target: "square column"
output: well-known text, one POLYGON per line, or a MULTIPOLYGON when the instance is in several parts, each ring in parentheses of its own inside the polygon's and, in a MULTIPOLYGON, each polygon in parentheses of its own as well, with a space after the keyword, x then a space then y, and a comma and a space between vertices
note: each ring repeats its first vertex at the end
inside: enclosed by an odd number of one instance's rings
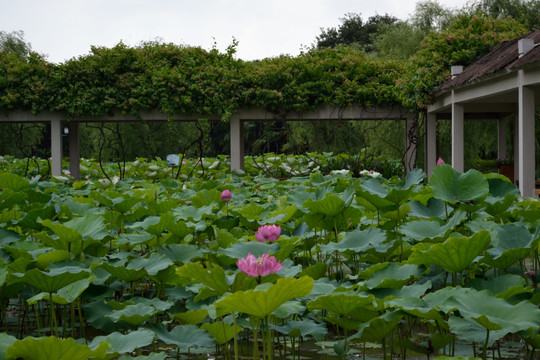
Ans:
POLYGON ((79 136, 79 123, 72 121, 69 124, 69 164, 71 176, 78 181, 80 178, 80 159, 79 136))
POLYGON ((51 159, 52 163, 51 168, 51 172, 52 176, 58 176, 62 175, 62 159, 63 155, 62 146, 62 134, 63 136, 62 122, 60 118, 55 119, 51 120, 51 159))
POLYGON ((230 120, 230 150, 231 170, 236 169, 244 169, 244 136, 243 121, 234 115, 230 120))
POLYGON ((519 86, 518 111, 518 144, 519 168, 518 172, 519 176, 519 188, 522 196, 534 197, 535 181, 535 93, 533 89, 525 86, 519 86))
POLYGON ((452 103, 452 166, 456 171, 460 172, 464 172, 464 109, 462 104, 452 103))
POLYGON ((426 121, 425 156, 425 170, 429 179, 435 166, 437 161, 436 155, 436 114, 432 113, 428 113, 426 121))
POLYGON ((506 119, 498 119, 497 125, 498 137, 498 156, 497 154, 498 159, 502 160, 506 160, 507 158, 506 143, 507 136, 506 135, 506 119))

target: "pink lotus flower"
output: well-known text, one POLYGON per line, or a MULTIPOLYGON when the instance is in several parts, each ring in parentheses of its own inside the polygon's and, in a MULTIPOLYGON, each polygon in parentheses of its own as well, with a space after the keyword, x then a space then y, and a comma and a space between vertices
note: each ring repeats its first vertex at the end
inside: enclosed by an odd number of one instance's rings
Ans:
POLYGON ((250 253, 244 259, 238 259, 236 263, 239 269, 244 273, 252 277, 260 277, 269 275, 277 272, 281 270, 283 266, 274 256, 270 256, 267 254, 263 254, 261 257, 257 258, 250 253))
POLYGON ((220 196, 222 200, 226 202, 230 201, 232 197, 232 193, 228 189, 224 189, 220 196))
POLYGON ((255 236, 256 238, 259 242, 263 242, 267 241, 272 242, 276 241, 279 237, 281 233, 281 229, 279 225, 263 225, 265 226, 260 226, 257 232, 255 232, 255 236))
POLYGON ((445 164, 444 160, 440 157, 439 157, 437 161, 437 165, 445 164))

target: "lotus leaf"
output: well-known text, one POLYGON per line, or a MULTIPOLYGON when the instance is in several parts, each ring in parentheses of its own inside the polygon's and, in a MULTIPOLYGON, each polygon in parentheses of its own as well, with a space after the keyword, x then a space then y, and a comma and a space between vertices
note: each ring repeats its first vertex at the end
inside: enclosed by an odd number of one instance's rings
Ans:
POLYGON ((287 335, 293 337, 301 337, 304 339, 311 335, 317 340, 323 339, 327 335, 327 330, 324 324, 317 323, 310 319, 306 319, 302 321, 296 321, 294 320, 286 322, 285 324, 281 326, 270 324, 270 328, 282 334, 287 335))
POLYGON ((111 311, 111 314, 105 316, 115 322, 125 322, 132 325, 136 325, 140 324, 159 312, 159 310, 152 306, 144 304, 138 304, 134 305, 127 305, 124 309, 111 311))
POLYGON ((20 281, 24 282, 41 290, 48 293, 53 293, 70 284, 80 280, 90 278, 90 271, 82 268, 70 266, 51 269, 48 273, 37 269, 31 269, 24 274, 13 274, 19 277, 20 281))
POLYGON ((158 254, 157 252, 153 252, 149 257, 137 257, 132 260, 127 264, 126 268, 129 269, 139 270, 143 269, 150 275, 156 275, 160 271, 165 269, 174 264, 167 256, 158 254))
POLYGON ((305 276, 299 279, 287 278, 279 279, 276 284, 271 285, 265 290, 256 289, 245 291, 238 291, 218 301, 214 304, 219 315, 235 312, 240 312, 259 317, 264 318, 273 312, 281 305, 287 301, 296 298, 308 295, 311 291, 313 287, 313 280, 309 277, 305 276))
POLYGON ((483 290, 487 290, 496 297, 507 300, 516 295, 527 292, 532 292, 532 289, 527 287, 527 284, 524 278, 520 276, 511 274, 505 274, 505 275, 487 280, 479 279, 473 279, 467 283, 467 287, 471 287, 479 291, 483 290))
POLYGON ((307 303, 307 307, 310 311, 318 309, 327 310, 333 313, 344 316, 349 316, 359 308, 373 309, 374 297, 372 296, 362 296, 355 294, 329 294, 320 296, 316 299, 307 303))
POLYGON ((8 189, 14 192, 21 192, 25 190, 30 188, 30 184, 27 179, 12 173, 8 172, 2 172, 0 175, 0 189, 8 189))
POLYGON ((463 318, 469 318, 474 320, 487 329, 494 330, 500 329, 500 336, 510 333, 516 333, 530 329, 537 329, 540 325, 540 309, 531 303, 527 302, 523 302, 513 305, 502 299, 491 296, 486 290, 482 291, 477 291, 473 289, 465 289, 458 287, 447 287, 434 293, 427 294, 423 300, 430 305, 447 313, 449 313, 457 310, 463 318))
POLYGON ((211 323, 205 323, 201 325, 201 329, 206 331, 212 335, 215 340, 217 345, 221 345, 226 343, 232 339, 235 335, 241 332, 243 328, 239 326, 235 327, 224 322, 220 321, 218 321, 211 323))
POLYGON ((226 249, 219 249, 218 253, 223 254, 234 259, 244 258, 250 253, 256 257, 259 257, 266 253, 269 254, 275 254, 279 250, 280 246, 277 242, 269 244, 253 241, 247 242, 239 242, 226 249))
POLYGON ((177 274, 182 277, 188 278, 196 283, 201 283, 213 291, 214 295, 223 295, 229 288, 224 270, 220 266, 216 265, 206 268, 200 263, 190 262, 177 269, 177 274))
POLYGON ((100 347, 96 349, 92 350, 86 345, 77 344, 73 338, 62 339, 53 336, 49 337, 43 338, 26 337, 25 339, 16 341, 6 350, 6 359, 49 360, 53 359, 58 360, 86 360, 90 358, 97 359, 105 359, 105 347, 100 347))
POLYGON ((150 345, 153 341, 155 335, 153 331, 146 329, 141 329, 127 333, 125 335, 118 332, 114 332, 105 336, 96 336, 89 345, 89 349, 95 349, 99 347, 102 342, 106 343, 109 347, 107 353, 116 355, 120 354, 131 353, 136 349, 150 345))
POLYGON ((472 169, 464 173, 460 173, 455 170, 448 164, 444 164, 436 166, 432 173, 429 184, 433 190, 434 197, 448 202, 467 201, 478 200, 488 195, 489 191, 489 185, 487 180, 483 174, 476 170, 472 169))
POLYGON ((0 360, 6 360, 6 352, 7 348, 13 344, 17 339, 13 336, 9 335, 5 333, 0 333, 0 360))
POLYGON ((378 228, 371 227, 365 230, 359 230, 357 229, 346 233, 345 238, 338 243, 330 243, 327 245, 321 245, 320 248, 322 252, 331 253, 335 251, 344 252, 346 251, 356 253, 360 253, 375 247, 381 246, 386 239, 386 233, 378 228))
POLYGON ((375 342, 379 341, 389 335, 397 325, 403 316, 400 312, 396 311, 392 312, 388 312, 380 316, 374 318, 369 321, 362 324, 360 326, 357 333, 350 338, 357 338, 363 341, 375 342))
POLYGON ((201 323, 207 316, 208 318, 208 310, 204 309, 200 309, 202 310, 193 310, 175 314, 174 317, 177 320, 182 324, 188 324, 195 325, 201 323))
POLYGON ((359 273, 359 277, 366 278, 369 279, 362 284, 370 289, 379 288, 393 288, 398 289, 413 279, 420 277, 425 271, 425 267, 411 264, 405 264, 401 265, 396 263, 381 263, 367 269, 363 272, 359 273))
POLYGON ((399 230, 400 232, 416 241, 421 241, 428 240, 437 241, 440 239, 444 238, 460 223, 466 218, 466 213, 463 211, 456 211, 452 217, 442 225, 440 220, 422 220, 410 221, 400 226, 399 230))
POLYGON ((430 247, 426 250, 414 251, 409 258, 409 262, 415 264, 431 264, 440 266, 446 271, 450 273, 457 273, 467 269, 472 265, 476 257, 482 253, 490 245, 490 234, 486 231, 481 231, 470 237, 449 237, 445 242, 436 244, 430 247))
POLYGON ((153 325, 149 328, 154 331, 160 340, 161 340, 167 344, 175 345, 182 349, 187 350, 193 347, 208 347, 216 345, 214 339, 204 330, 202 330, 193 325, 179 325, 175 327, 169 332, 162 324, 158 325, 153 325))
POLYGON ((494 267, 506 269, 521 260, 529 256, 534 248, 536 248, 540 238, 534 238, 525 227, 523 224, 515 223, 510 224, 506 224, 496 228, 496 235, 493 240, 493 247, 487 250, 488 255, 483 260, 494 267))

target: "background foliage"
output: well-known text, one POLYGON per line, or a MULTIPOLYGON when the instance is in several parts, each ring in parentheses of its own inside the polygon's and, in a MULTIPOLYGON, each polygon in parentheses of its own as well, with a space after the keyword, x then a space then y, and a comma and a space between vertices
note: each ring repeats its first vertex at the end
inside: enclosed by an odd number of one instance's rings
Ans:
MULTIPOLYGON (((338 106, 358 105, 368 107, 379 103, 406 107, 418 112, 419 147, 422 147, 423 112, 434 87, 448 79, 451 65, 467 65, 505 40, 512 39, 540 26, 536 0, 483 0, 474 2, 461 9, 450 10, 434 1, 420 1, 410 19, 402 20, 387 14, 374 16, 364 21, 360 14, 346 14, 338 27, 322 29, 312 46, 296 57, 282 56, 247 62, 235 58, 237 42, 233 41, 225 52, 157 42, 145 42, 133 48, 121 43, 111 48, 92 47, 89 54, 58 64, 52 64, 26 44, 22 32, 0 33, 0 111, 6 113, 22 107, 36 113, 46 111, 64 111, 69 117, 107 115, 118 111, 138 116, 141 111, 156 110, 169 114, 172 121, 176 113, 193 114, 227 121, 239 108, 259 108, 268 111, 269 122, 247 123, 245 129, 249 154, 259 154, 266 151, 289 153, 309 151, 357 152, 367 148, 374 156, 385 155, 399 160, 403 155, 405 134, 391 122, 369 123, 340 122, 336 124, 279 121, 288 113, 312 110, 323 104, 338 106)), ((169 125, 134 123, 103 130, 92 124, 82 130, 83 156, 96 158, 103 143, 102 157, 113 160, 119 152, 113 149, 121 141, 125 158, 160 156, 174 152, 185 153, 189 145, 198 139, 205 142, 200 146, 207 156, 228 153, 228 127, 226 123, 210 121, 203 124, 177 124, 173 121, 169 125), (133 145, 133 139, 140 139, 145 146, 133 145)), ((3 153, 22 156, 47 154, 49 133, 48 126, 26 126, 23 140, 14 135, 22 130, 1 123, 0 137, 3 153)), ((495 133, 480 142, 474 142, 466 152, 465 164, 474 164, 476 158, 489 158, 495 152, 495 133)), ((466 132, 478 139, 483 126, 466 123, 466 132)), ((442 139, 449 136, 449 128, 442 123, 438 130, 442 139)), ((450 158, 445 145, 439 141, 438 155, 450 158)), ((421 156, 417 165, 423 166, 421 156)))

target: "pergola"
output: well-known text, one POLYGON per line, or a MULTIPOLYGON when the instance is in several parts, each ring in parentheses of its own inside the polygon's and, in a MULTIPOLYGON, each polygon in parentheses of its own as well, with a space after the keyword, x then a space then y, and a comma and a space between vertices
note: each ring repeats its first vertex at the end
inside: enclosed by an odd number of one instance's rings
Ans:
POLYGON ((460 66, 452 66, 452 79, 444 83, 434 90, 434 101, 428 108, 426 130, 426 172, 430 175, 436 163, 436 122, 440 119, 450 119, 452 123, 452 155, 451 164, 456 171, 464 172, 464 119, 493 119, 498 121, 498 159, 507 159, 505 119, 514 117, 515 130, 514 145, 514 177, 523 196, 535 197, 535 104, 540 102, 540 29, 520 38, 507 41, 476 61, 465 69, 460 66))
MULTIPOLYGON (((404 147, 406 154, 406 172, 411 171, 415 164, 416 154, 416 139, 415 114, 404 108, 381 105, 370 108, 353 106, 343 108, 327 106, 322 106, 314 111, 298 113, 277 116, 260 109, 243 109, 234 114, 230 120, 230 152, 231 169, 244 169, 244 147, 243 124, 247 121, 266 121, 271 120, 294 121, 326 121, 349 120, 405 120, 406 128, 404 139, 404 147)), ((138 118, 132 115, 117 114, 112 116, 76 116, 67 121, 67 114, 56 112, 44 112, 34 115, 29 111, 12 111, 7 115, 0 115, 0 122, 51 122, 51 170, 53 176, 62 175, 63 146, 62 137, 66 126, 69 130, 69 169, 73 178, 80 179, 79 125, 82 123, 99 122, 170 121, 170 115, 157 112, 141 112, 138 118)), ((173 121, 195 121, 199 119, 220 120, 220 116, 203 116, 178 114, 173 117, 173 121)))

